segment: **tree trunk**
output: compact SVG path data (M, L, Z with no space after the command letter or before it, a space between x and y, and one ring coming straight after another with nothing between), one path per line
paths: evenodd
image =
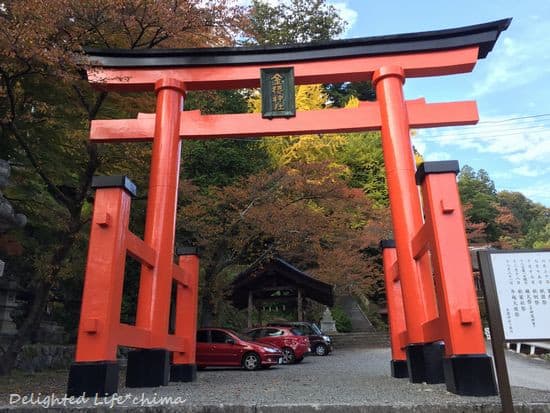
M207 327L212 326L214 319L214 315L213 306L212 306L210 293L209 291L205 291L201 298L199 303L200 307L200 316L199 325L202 327Z

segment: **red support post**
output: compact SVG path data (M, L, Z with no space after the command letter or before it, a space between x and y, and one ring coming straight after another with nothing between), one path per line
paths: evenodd
M168 341L168 330L172 281L176 210L180 163L181 144L179 130L183 99L185 93L183 83L174 79L160 79L156 83L157 100L155 130L153 144L144 240L146 244L156 252L156 259L153 266L142 266L139 291L136 326L151 332L151 348L129 354L126 385L132 387L167 385L169 378L169 353L167 349Z
M128 178L121 176L94 177L92 187L97 188L91 227L89 246L76 351L76 361L71 367L69 375L68 394L77 395L84 393L99 395L116 393L118 387L117 340L117 332L119 327L127 243L127 232L131 202L131 195L135 195L135 186Z
M177 336L183 338L185 344L183 352L174 351L171 369L171 377L170 381L183 382L196 381L196 338L198 311L199 262L198 248L189 247L187 248L180 248L176 251L179 258L179 266L184 270L186 285L178 282L176 297L175 334Z
M437 317L437 312L431 268L426 258L418 262L415 260L411 244L414 237L422 226L423 222L418 189L415 182L415 164L410 136L408 113L403 93L404 71L400 66L383 66L374 73L372 82L375 86L381 114L381 132L394 235L397 251L397 257L403 294L403 300L408 338L407 355L409 371L409 377L412 382L438 382L443 380L442 368L437 367L438 358L441 362L440 344L432 344L426 339L423 328L424 324ZM426 366L437 366L428 370Z
M439 319L436 325L445 343L445 357L444 364L447 387L452 392L465 395L497 395L491 358L486 355L486 350L472 270L472 266L465 233L464 219L455 175L459 172L458 161L443 161L441 162L426 162L420 166L416 174L417 183L421 184L428 239L435 273L437 301L439 305Z
M179 128L184 90L183 83L172 79L162 79L156 83L157 101L155 132L153 143L144 242L157 252L155 267L143 267L141 277L136 325L153 331L152 346L161 348L166 344L165 333L168 327L169 311L169 299L172 279L171 275L172 271L174 249L176 206L180 164L181 143L179 135Z
M404 378L408 377L408 373L405 348L407 341L407 332L405 322L405 317L401 284L399 278L399 274L395 244L394 240L382 240L380 246L382 252L385 281L386 297L392 357L391 364L391 371L392 377L399 378Z

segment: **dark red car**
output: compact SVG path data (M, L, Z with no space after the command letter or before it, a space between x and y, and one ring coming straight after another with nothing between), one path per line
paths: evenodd
M268 323L267 326L272 326L276 327L281 326L297 328L304 335L308 336L312 353L318 356L326 356L333 350L331 338L322 332L315 323L305 322L292 322L284 321L282 322L276 322Z
M196 360L197 367L200 369L210 366L240 366L247 370L255 370L261 368L269 368L270 366L282 363L283 354L279 348L268 344L252 342L250 338L241 335L230 329L216 328L202 328L197 331Z
M247 331L247 335L251 337L256 342L274 345L282 350L284 364L300 363L306 354L311 351L310 346L309 338L301 333L298 329L291 327L261 327Z

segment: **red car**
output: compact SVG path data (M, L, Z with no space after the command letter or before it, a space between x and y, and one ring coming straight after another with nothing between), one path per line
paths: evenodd
M262 327L247 331L247 335L257 342L274 345L282 350L284 364L300 363L306 354L311 351L310 346L309 338L301 333L299 329L291 327Z
M203 369L209 366L241 366L247 370L256 370L260 368L269 368L270 366L282 363L282 353L279 348L270 345L251 342L249 338L243 336L238 334L232 330L219 328L202 328L197 331L196 359L197 369Z

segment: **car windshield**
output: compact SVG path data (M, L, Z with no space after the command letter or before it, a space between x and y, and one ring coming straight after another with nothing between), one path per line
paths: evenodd
M313 324L312 322L311 327L315 333L315 334L319 335L322 335L323 334L321 330L319 328L314 322Z

